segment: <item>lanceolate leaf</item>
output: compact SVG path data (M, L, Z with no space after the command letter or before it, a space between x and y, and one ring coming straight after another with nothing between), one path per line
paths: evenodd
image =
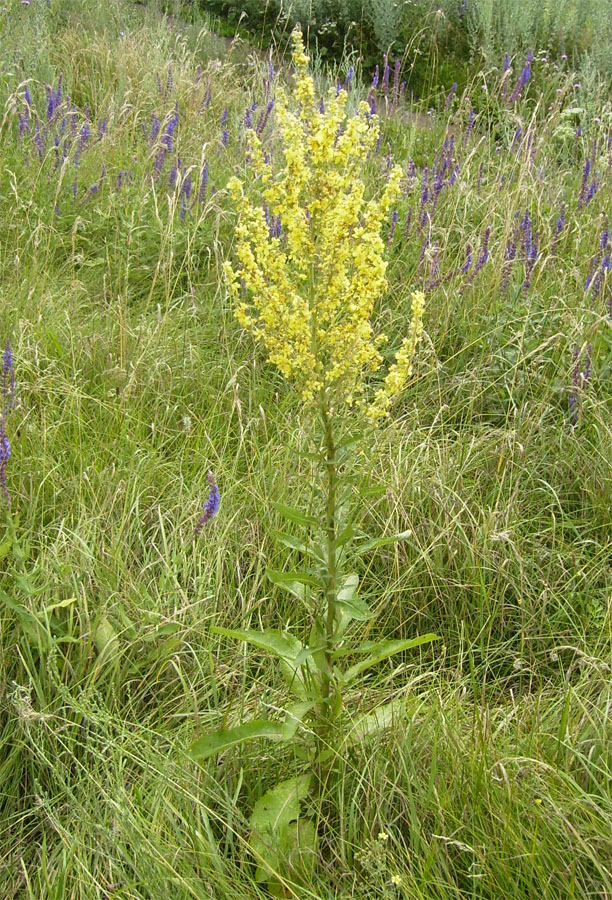
M263 631L247 630L235 630L214 626L210 629L215 633L252 644L276 656L293 662L302 648L301 641L290 634L268 629Z
M397 542L405 540L411 536L412 532L408 530L398 534L386 537L374 538L365 542L354 550L355 555L360 555L376 548Z
M273 502L271 506L287 520L303 526L316 527L319 523L315 517L305 514L300 510L286 505L280 502Z
M344 741L345 745L350 746L374 736L381 731L400 722L408 715L414 712L416 708L416 703L409 707L408 701L396 699L369 712L358 717L347 730Z
M359 583L359 577L355 574L351 574L346 576L337 595L336 601L343 614L348 620L353 619L364 621L372 617L372 613L364 600L357 596L356 593Z
M224 729L202 737L194 742L187 751L188 756L194 760L204 759L248 741L263 738L276 741L283 740L286 726L280 723L270 722L263 720L254 720L229 729Z
M351 667L344 673L343 680L348 685L357 675L387 658L398 653L439 639L437 635L429 633L410 640L383 641L377 642L367 642L356 648L355 653L370 653L365 658Z

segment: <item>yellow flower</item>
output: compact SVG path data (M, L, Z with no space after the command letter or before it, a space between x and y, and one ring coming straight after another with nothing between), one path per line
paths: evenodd
M268 359L287 377L296 381L305 402L352 405L367 392L367 378L383 364L380 348L386 337L376 334L373 319L375 305L386 289L385 243L380 231L399 192L402 170L398 165L392 170L380 197L369 197L363 169L379 135L378 120L362 102L354 115L346 115L347 92L331 89L320 107L316 101L314 81L308 70L309 61L299 28L292 33L295 86L290 96L278 88L276 98L276 119L280 138L279 159L273 166L264 155L260 139L252 129L247 132L250 173L259 184L260 201L254 202L242 179L231 177L227 187L240 215L236 229L236 263L224 265L228 288L237 300L236 318L266 348ZM422 302L413 300L413 319L410 331L373 402L360 401L373 421L388 414L389 406L410 375L412 360L422 329Z

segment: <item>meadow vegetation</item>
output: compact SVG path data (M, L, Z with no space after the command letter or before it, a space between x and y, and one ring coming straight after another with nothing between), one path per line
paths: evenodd
M278 502L310 511L318 488L302 400L237 320L223 270L236 261L236 215L229 178L253 179L246 129L253 127L274 168L280 158L275 91L295 85L289 56L218 36L204 13L110 0L7 0L0 11L0 339L4 348L0 463L0 895L7 900L223 900L266 897L327 898L604 898L612 895L612 287L609 222L612 182L612 111L606 74L591 45L572 61L561 43L545 51L524 18L516 45L500 45L465 85L442 84L432 63L417 100L404 87L411 60L390 54L372 77L350 53L333 67L315 59L317 91L338 85L350 113L366 100L382 132L365 165L368 190L377 197L395 165L402 166L401 189L383 230L389 285L376 310L389 340L381 352L391 364L410 327L413 291L425 293L424 331L407 387L378 431L364 433L351 462L352 496L365 549L357 559L362 595L377 616L357 623L362 638L408 640L433 632L441 639L382 661L345 698L347 740L325 806L309 811L320 832L317 865L301 868L284 859L278 884L257 881L248 820L259 797L280 779L304 773L304 745L252 742L196 763L187 751L203 735L252 718L278 720L285 702L283 679L271 661L217 631L268 627L301 637L310 623L302 605L265 575L302 567L301 550L280 545L271 534L285 527ZM367 549L367 540L398 533L406 539ZM270 221L270 240L283 240L282 222ZM402 713L376 721L393 700ZM363 713L380 727L360 731Z

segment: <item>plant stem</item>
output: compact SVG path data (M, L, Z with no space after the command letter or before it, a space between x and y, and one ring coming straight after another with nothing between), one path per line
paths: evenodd
M317 758L329 748L333 732L335 720L339 712L337 693L333 673L333 642L336 626L338 576L336 548L337 530L336 514L337 488L337 471L336 446L332 421L327 404L323 402L321 410L324 428L325 452L325 462L327 489L325 522L326 538L326 571L325 599L320 624L320 630L325 640L323 653L325 661L324 669L321 674L321 695L320 718L317 731ZM328 779L330 766L326 760L317 764L317 780L319 796L324 792Z

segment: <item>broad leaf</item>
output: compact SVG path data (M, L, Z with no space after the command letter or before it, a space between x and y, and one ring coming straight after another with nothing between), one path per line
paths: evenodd
M357 675L380 662L398 653L439 639L437 635L429 633L410 640L403 640L372 642L366 642L355 649L355 653L370 653L367 657L349 668L344 674L342 679L345 684L349 684Z
M411 530L407 530L398 534L386 537L374 538L365 542L354 550L355 555L360 555L376 548L400 541L405 540L411 536L412 532Z
M279 874L281 856L287 848L289 825L298 821L300 802L308 796L311 778L308 774L282 782L265 793L255 805L249 821L252 829L250 842L252 851L258 862L256 881L263 882Z
M263 738L278 741L283 739L284 735L285 725L278 723L261 720L254 720L233 728L221 730L198 739L187 749L187 755L194 760L204 759L248 741Z
M258 647L278 657L293 662L302 648L301 642L291 634L270 629L262 631L248 630L235 630L214 626L210 629L214 633L246 642Z

